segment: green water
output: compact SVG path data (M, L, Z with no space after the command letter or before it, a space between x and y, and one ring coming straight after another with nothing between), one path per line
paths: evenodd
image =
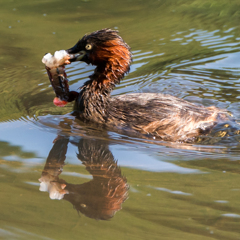
M239 135L232 136L227 126L218 135L206 141L204 145L187 145L162 142L152 142L94 128L76 121L67 113L71 112L72 104L64 108L56 108L52 102L54 95L41 60L45 53L72 47L84 34L107 27L119 30L122 37L131 47L133 54L133 64L129 74L114 91L113 95L137 92L160 92L170 94L204 106L215 106L229 110L240 121L239 105L240 79L239 62L240 54L240 2L236 0L194 0L176 0L144 1L138 0L106 1L87 0L79 1L37 1L13 0L0 2L0 67L1 71L0 94L1 98L0 107L0 185L2 192L0 199L0 239L167 239L240 239ZM75 210L67 193L62 200L51 200L48 193L39 191L39 179L42 175L47 158L53 164L51 169L56 175L55 181L66 184L66 190L74 192L82 211ZM75 63L67 66L67 70L71 90L77 90L87 79L94 68L83 63ZM118 206L109 216L108 220L95 220L105 213L99 206L100 201L110 201L108 207ZM127 182L129 188L125 188L123 197L113 188L107 187L106 180L110 182ZM110 175L100 168L101 164L106 167L112 166L121 172L116 175ZM79 151L92 159L91 164L83 161L83 157L79 158ZM54 141L59 135L69 143L58 147L59 138ZM55 160L61 161L61 167L53 165ZM109 157L111 165L103 165ZM104 150L96 147L100 141ZM100 210L100 215L95 214ZM115 200L113 205L111 199Z

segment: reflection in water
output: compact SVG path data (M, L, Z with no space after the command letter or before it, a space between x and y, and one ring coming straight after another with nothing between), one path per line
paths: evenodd
M47 159L41 178L39 179L40 183L40 191L48 191L50 199L64 199L72 203L75 209L90 218L106 220L112 218L116 212L121 209L121 204L128 198L128 189L129 189L126 178L121 175L121 170L108 147L108 145L106 141L88 139L81 139L77 142L71 142L78 147L78 151L77 158L85 165L86 169L93 177L91 181L81 184L74 184L68 183L64 180L59 178L59 176L62 172L67 151L67 147L70 140L66 137L57 137Z

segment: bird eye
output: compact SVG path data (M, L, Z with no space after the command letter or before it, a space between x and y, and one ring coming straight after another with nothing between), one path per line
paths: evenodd
M91 44L87 44L85 47L86 50L91 50L92 49L92 45Z

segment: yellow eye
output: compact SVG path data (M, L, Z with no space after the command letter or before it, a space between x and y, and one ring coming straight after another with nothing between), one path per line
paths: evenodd
M87 44L85 47L86 50L91 50L92 49L92 45L91 44Z

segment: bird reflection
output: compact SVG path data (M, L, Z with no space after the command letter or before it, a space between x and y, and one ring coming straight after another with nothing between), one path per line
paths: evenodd
M83 213L85 216L96 219L108 220L114 216L116 212L120 210L123 202L127 199L129 187L127 183L127 179L122 175L121 170L108 147L107 141L91 139L81 139L77 141L72 141L67 137L60 136L55 139L54 144L50 152L40 179L40 191L48 191L50 199L63 199L69 201L77 211ZM78 147L77 157L85 166L87 171L91 174L93 178L91 181L81 184L75 184L69 183L58 177L62 172L69 142L70 142Z

